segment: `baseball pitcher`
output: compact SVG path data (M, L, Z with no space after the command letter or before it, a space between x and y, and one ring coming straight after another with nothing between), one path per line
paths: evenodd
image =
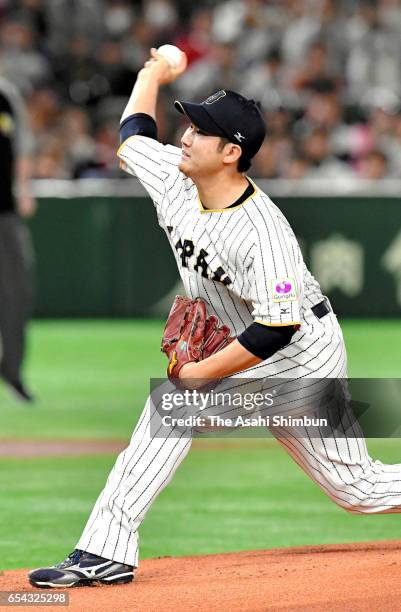
M330 304L305 266L299 246L288 221L265 193L245 174L264 139L266 128L258 106L238 93L222 89L200 103L176 101L174 107L188 119L180 148L159 143L157 135L156 104L160 87L177 79L186 69L185 55L178 67L172 68L166 59L152 49L151 56L139 74L121 121L121 144L118 153L123 169L137 177L149 194L155 206L159 223L170 243L187 296L176 303L162 344L169 358L169 374L182 384L193 379L221 379L231 376L261 379L282 377L294 380L342 378L346 376L346 354L341 330ZM150 506L171 479L190 449L192 438L190 428L175 430L173 424L164 436L152 435L152 421L156 414L149 398L126 450L120 454L98 499L75 550L59 565L34 570L29 575L30 583L37 587L67 587L93 583L115 584L130 582L138 565L139 529ZM359 513L399 512L401 505L401 465L385 465L370 458L362 434L346 439L326 428L324 438L311 437L306 426L303 435L291 436L291 431L277 440L297 463L333 501L348 511Z

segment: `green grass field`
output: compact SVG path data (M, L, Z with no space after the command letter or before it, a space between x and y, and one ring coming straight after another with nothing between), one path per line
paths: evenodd
M299 545L400 538L401 528L399 515L373 516L349 515L331 502L273 442L265 441L266 447L242 447L219 450L193 450L178 471L172 483L160 496L151 509L141 529L141 557L188 555ZM109 455L84 458L20 460L1 460L1 491L0 556L2 568L33 567L58 561L73 549L98 493L114 460ZM394 462L400 459L399 440L372 444L371 450L383 460Z
M208 553L306 544L400 538L400 520L397 515L377 516L356 516L345 513L324 496L272 440L238 441L234 448L193 450L179 470L173 482L156 501L141 529L142 557ZM163 323L146 321L126 322L81 321L77 322L37 322L32 325L27 377L40 399L33 407L22 406L10 399L5 389L0 389L1 438L128 438L148 393L149 377L163 376L165 361L158 348ZM0 555L2 568L29 567L59 560L73 548L90 510L114 460L110 455L80 458L0 459ZM401 361L398 348L401 343L401 326L399 321L347 321L342 324L348 349L350 375L362 377L401 377ZM397 440L371 440L369 447L373 457L392 463L401 461L401 443Z
M160 351L160 339L163 327L162 321L138 321L107 321L35 322L31 328L29 358L27 366L27 378L38 397L38 401L32 408L20 405L11 398L5 388L0 385L1 437L74 438L127 438L142 408L149 389L149 379L165 376L165 357ZM356 377L401 377L401 321L344 321L342 325L347 345L350 375Z

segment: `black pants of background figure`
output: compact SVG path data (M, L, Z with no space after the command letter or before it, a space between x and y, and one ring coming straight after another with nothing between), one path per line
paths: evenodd
M21 381L21 371L25 350L25 329L32 312L33 300L33 283L32 279L33 261L33 250L28 229L16 214L12 213L0 214L0 352L0 375L10 381Z

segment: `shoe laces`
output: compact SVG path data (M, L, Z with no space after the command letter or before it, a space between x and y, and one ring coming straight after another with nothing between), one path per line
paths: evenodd
M75 549L65 560L56 566L57 568L62 569L66 568L79 562L81 558L84 553L84 551L77 549Z

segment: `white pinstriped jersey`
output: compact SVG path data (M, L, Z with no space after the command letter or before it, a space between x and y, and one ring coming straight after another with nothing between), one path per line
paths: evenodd
M205 210L200 202L195 184L177 169L182 155L180 149L142 136L134 136L127 139L120 148L118 154L125 170L137 176L150 195L156 207L159 223L168 236L187 295L204 299L215 313L238 335L254 321L273 326L302 324L304 311L323 300L319 285L306 268L298 243L290 226L282 213L264 193L254 185L255 191L247 200L238 206L217 210Z
M195 185L177 169L181 151L145 137L131 137L120 147L119 154L125 168L139 178L155 202L160 224L168 234L188 296L203 297L220 318L239 334L256 319L272 326L301 322L301 326L288 345L267 360L233 377L267 378L273 376L290 379L309 378L305 393L298 398L307 406L309 397L315 397L315 385L320 379L346 376L346 355L340 327L333 312L320 319L313 315L311 306L323 300L319 286L305 267L297 242L285 218L265 194L258 190L240 206L214 212L202 210ZM173 427L162 436L151 435L151 422L157 414L150 396L127 449L120 455L94 508L76 548L122 563L137 567L139 550L138 530L150 506L170 480L190 449L192 432ZM305 425L296 436L293 427L280 428L277 439L301 468L340 506L357 513L401 512L401 465L386 465L370 459L360 427L352 425L353 437L342 436L339 428L313 431ZM348 412L344 421L347 428L351 422Z

